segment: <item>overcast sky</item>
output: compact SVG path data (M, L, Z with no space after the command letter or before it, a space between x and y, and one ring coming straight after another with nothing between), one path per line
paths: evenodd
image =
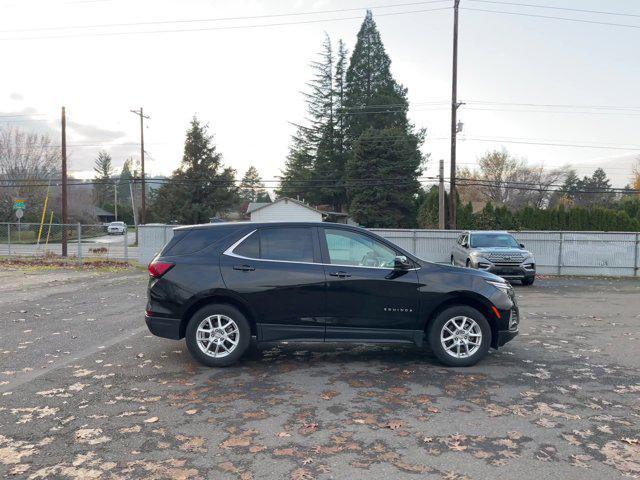
M413 123L428 130L423 152L431 155L426 175L436 175L438 158L449 160L452 10L450 2L333 0L0 0L0 49L3 67L0 77L0 125L35 129L52 134L59 143L59 106L67 106L70 144L85 144L70 148L70 169L79 176L88 176L98 149L110 150L118 170L127 156L139 157L139 119L129 110L141 107L151 116L145 131L148 175L169 174L180 163L185 132L193 114L209 124L225 163L236 169L239 177L253 164L267 180L277 177L283 167L293 129L289 122L300 122L306 113L301 92L312 73L308 65L320 49L324 32L352 47L366 7L371 7L390 58L394 77L408 88ZM629 180L633 159L640 155L640 2L636 0L530 0L522 3L626 13L636 16L601 15L461 0L458 91L464 130L459 142L458 163L471 167L486 150L503 147L533 163L553 167L572 163L582 175L602 164L620 187ZM465 8L487 9L639 26L635 28L474 11ZM547 143L617 147L594 148L531 144ZM98 25L141 23L160 23L102 27ZM231 17L245 17L233 20L202 21ZM34 114L29 116L6 117L12 113ZM339 9L354 9L330 13L312 13Z

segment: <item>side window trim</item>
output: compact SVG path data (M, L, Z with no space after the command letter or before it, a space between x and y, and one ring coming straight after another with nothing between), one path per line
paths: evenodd
M244 235L225 250L222 254L223 255L244 259L251 260L261 260L258 258L246 257L235 253L234 250L247 239L252 235L258 231L255 229Z
M267 262L306 264L340 267L358 268L373 269L390 270L390 267L378 267L354 265L331 264L330 260L324 231L326 227L321 227L312 227L314 244L314 262L306 262L283 260L266 259L246 257L234 253L234 250L245 240L255 233L259 233L260 227L252 230L228 247L222 254L228 256L248 260ZM385 242L380 242L379 239L364 233L358 232L376 241L381 243L392 250L397 254L404 254ZM408 270L417 270L421 268L412 261L415 266ZM351 229L337 229L351 232Z

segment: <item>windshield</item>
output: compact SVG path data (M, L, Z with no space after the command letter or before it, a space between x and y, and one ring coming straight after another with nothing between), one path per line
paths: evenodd
M512 248L519 248L519 245L515 238L508 234L498 234L482 233L480 234L472 234L470 244L471 248L495 247Z

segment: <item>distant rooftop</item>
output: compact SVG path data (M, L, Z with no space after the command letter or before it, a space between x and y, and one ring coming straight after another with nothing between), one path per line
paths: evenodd
M267 205L272 202L250 202L248 205L246 212L248 214L257 209L263 207Z

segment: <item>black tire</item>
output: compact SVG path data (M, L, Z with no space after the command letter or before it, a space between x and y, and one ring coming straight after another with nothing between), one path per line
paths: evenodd
M455 266L455 261L453 256L451 256L450 262L451 266Z
M428 333L428 341L432 351L441 363L453 367L465 367L474 365L485 357L490 347L492 338L490 325L485 317L477 310L471 307L463 305L450 307L440 312L431 324ZM479 348L472 355L462 358L457 358L446 351L441 342L441 333L446 323L450 320L459 316L463 316L473 319L479 327L482 335Z
M534 281L535 281L535 277L530 277L526 278L523 278L521 282L522 282L522 285L527 286L533 285Z
M240 359L249 346L251 339L251 329L248 321L242 313L233 306L225 304L210 304L197 311L191 318L187 326L185 334L186 345L194 359L206 366L213 367L225 367L231 365ZM197 337L197 330L200 323L208 317L213 315L223 315L229 318L235 322L238 328L238 343L234 349L226 356L217 358L208 355L203 352L198 344Z
M466 268L471 268L471 264L470 259L467 259L466 262Z

